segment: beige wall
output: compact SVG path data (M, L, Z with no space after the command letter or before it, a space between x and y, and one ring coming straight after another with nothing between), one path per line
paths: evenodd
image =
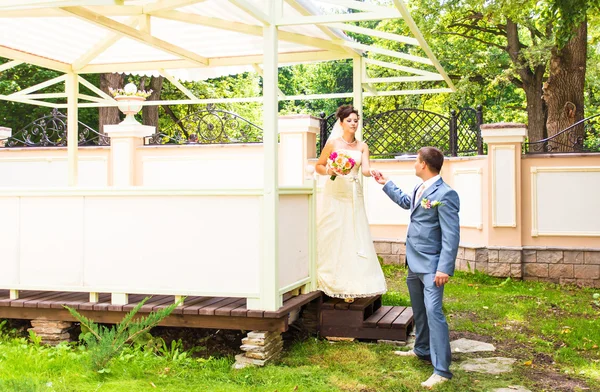
M600 154L555 154L545 155L523 156L522 163L522 246L555 247L600 248L600 204L598 200L600 189ZM552 235L546 235L538 227L538 236L534 235L533 221L543 217L543 222L547 227L560 226L560 231ZM533 199L534 187L537 195Z

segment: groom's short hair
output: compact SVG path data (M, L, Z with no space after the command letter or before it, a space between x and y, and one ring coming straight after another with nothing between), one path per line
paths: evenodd
M425 162L432 172L436 173L440 172L443 165L444 160L444 156L442 152L438 148L432 147L421 147L418 151L421 161Z

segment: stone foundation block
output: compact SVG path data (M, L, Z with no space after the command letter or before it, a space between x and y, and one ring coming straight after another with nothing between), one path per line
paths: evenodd
M475 252L475 261L478 263L487 263L488 261L488 250L486 249L476 249Z
M283 345L281 334L279 332L259 331L252 331L247 334L247 338L243 339L241 349L245 352L236 356L236 362L233 366L236 370L248 366L264 366L269 360L273 360L280 355Z
M522 264L511 264L510 269L510 276L513 277L518 278L522 278L523 276L523 269Z
M526 263L536 263L537 261L537 252L534 250L524 250L523 253L523 262Z
M600 266L594 265L574 265L574 277L581 279L600 279Z
M392 254L406 255L406 246L405 244L397 243L392 243Z
M488 253L488 262L493 263L498 263L499 261L499 251L497 250L489 250Z
M505 277L510 276L511 270L511 264L505 263L489 263L488 266L488 271L487 271L489 275L499 277Z
M545 250L539 250L541 251L537 251L537 262L539 263L543 263L554 264L562 262L563 258L563 251Z
M391 254L392 252L392 246L390 242L374 242L375 249L376 253L380 255L387 254Z
M600 265L600 251L596 252L584 252L584 263L587 264Z
M527 277L548 277L548 264L534 263L527 263L525 264L524 265L524 276Z
M73 327L73 322L35 319L31 321L32 327L27 330L32 331L41 339L41 344L52 345L57 345L62 342L66 342L70 341L70 335L69 330Z
M514 264L521 263L522 257L522 251L518 250L499 250L499 262L503 263L507 263Z
M583 264L584 262L584 252L576 251L564 251L563 260L564 263L569 264Z
M476 261L476 250L472 248L465 248L464 251L464 259L468 261Z

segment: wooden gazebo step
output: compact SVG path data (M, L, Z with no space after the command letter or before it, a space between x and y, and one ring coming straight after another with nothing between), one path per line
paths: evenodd
M381 295L367 298L361 298L350 304L341 299L331 298L324 302L321 309L321 326L320 330L322 336L343 337L350 337L362 339L406 340L413 324L413 315L412 308L401 306L381 306Z

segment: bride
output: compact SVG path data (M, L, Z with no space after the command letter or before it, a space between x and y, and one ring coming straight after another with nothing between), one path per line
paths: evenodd
M375 296L386 292L385 279L375 251L365 211L362 187L359 181L359 169L367 178L372 175L369 165L369 151L366 143L356 140L355 136L358 126L358 112L350 105L339 106L336 115L337 121L316 165L316 172L327 177L322 201L317 218L317 272L318 288L331 297L344 298L346 302L353 302L354 298ZM327 164L327 159L332 152L342 152L354 159L356 163L349 174L342 176ZM336 176L333 182L329 176Z

